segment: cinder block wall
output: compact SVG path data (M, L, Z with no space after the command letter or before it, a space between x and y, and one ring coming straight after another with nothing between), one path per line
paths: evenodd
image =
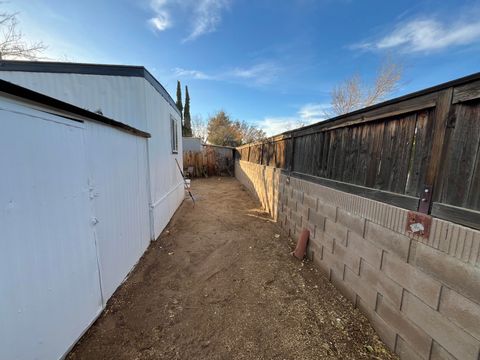
M480 232L438 219L433 220L430 237L426 239L411 236L405 230L408 211L396 207L283 175L278 176L278 222L292 237L296 237L301 229L308 228L311 232L308 254L334 285L351 301L366 314L384 342L403 359L480 359ZM249 163L248 169L239 180L244 184L251 176L261 179L263 171L262 166ZM254 186L260 181L256 180L249 185ZM245 168L244 162L240 161L239 166Z
M265 166L243 161L235 161L235 176L243 185L247 187L250 191L261 203L263 208L276 220L278 213L278 196L280 169L273 167Z

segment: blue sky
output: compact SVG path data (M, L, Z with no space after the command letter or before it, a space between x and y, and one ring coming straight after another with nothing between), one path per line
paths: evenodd
M373 78L380 62L388 55L404 65L404 74L401 84L392 97L397 96L480 71L480 1L443 1L293 0L289 1L271 0L102 0L69 1L65 0L14 0L0 5L6 11L19 11L20 26L28 40L42 40L49 46L45 56L54 60L142 65L148 68L174 97L177 78L190 88L192 114L205 118L222 108L235 119L245 120L263 127L270 135L281 132L299 122L309 123L322 119L333 85L358 72L366 82Z

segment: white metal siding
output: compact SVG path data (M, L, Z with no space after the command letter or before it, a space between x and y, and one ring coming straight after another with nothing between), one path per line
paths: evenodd
M88 195L88 184L83 137L83 124L28 109L0 99L0 108L10 111L0 110L0 168L2 172L0 180L0 359L59 359L102 309L95 244L90 219L90 207Z
M181 134L182 133L180 116L149 82L143 78L137 77L56 73L25 72L11 71L0 71L0 78L93 111L101 109L104 115L150 133L152 137L148 142L148 149L150 180L150 192L153 227L153 239L157 238L165 227L184 198L184 191L181 177L174 159L177 159L181 167L183 163ZM170 115L177 119L178 133L178 154L172 154L170 136Z
M153 135L149 142L149 154L152 207L154 223L154 237L157 238L165 227L184 198L185 191L183 185L183 181L175 160L177 160L181 168L183 168L183 155L181 136L182 133L180 116L163 99L159 99L160 95L148 82L145 82L145 89L147 129ZM170 135L170 116L172 116L177 120L178 146L178 154L172 154Z
M103 115L145 131L146 131L145 111L144 88L145 78L135 77L60 73L23 72L12 71L0 71L0 78L75 105L94 112L101 110ZM166 103L159 93L156 94Z
M96 241L97 240L103 292L105 301L110 297L136 263L148 246L150 239L148 183L147 178L147 152L146 139L128 134L99 124L88 122L86 135L91 192L95 216L98 222L95 226Z
M58 359L62 357L100 313L106 302L136 263L148 246L150 237L147 139L95 122L80 123L31 108L18 101L0 98L0 164L2 171L0 182L0 359Z

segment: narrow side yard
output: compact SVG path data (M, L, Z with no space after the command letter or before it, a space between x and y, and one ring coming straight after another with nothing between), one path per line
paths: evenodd
M299 262L288 254L294 245L282 230L259 209L259 205L235 178L211 178L192 181L192 189L198 201L194 208L190 199L184 202L159 240L153 243L134 271L109 302L105 312L70 353L67 359L314 359L396 359L381 342L364 316L356 309L308 262Z

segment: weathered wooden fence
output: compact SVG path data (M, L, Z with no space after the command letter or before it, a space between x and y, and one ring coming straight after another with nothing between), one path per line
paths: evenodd
M237 148L236 159L280 168L289 175L405 208L418 211L480 229L480 72L473 75L363 109L309 126L293 130L268 139L261 143L249 144Z
M183 154L183 164L185 171L190 173L190 176L196 177L219 176L233 176L234 172L234 148L212 145L202 145L202 151L198 152L190 151L185 151Z

